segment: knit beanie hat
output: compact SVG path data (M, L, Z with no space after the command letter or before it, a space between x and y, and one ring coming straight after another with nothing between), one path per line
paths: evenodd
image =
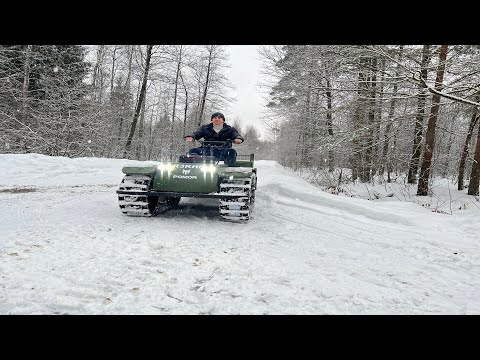
M211 115L211 119L213 119L215 117L219 117L223 119L225 122L225 118L223 114L219 112L216 112Z

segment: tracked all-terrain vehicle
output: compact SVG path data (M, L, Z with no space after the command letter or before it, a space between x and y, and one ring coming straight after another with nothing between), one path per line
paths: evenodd
M219 213L221 218L227 220L249 220L255 199L255 193L257 182L257 170L254 166L254 154L246 155L237 155L235 163L228 166L226 162L213 155L217 151L231 146L231 141L202 141L202 147L206 150L204 155L191 154L181 155L177 162L162 162L157 165L137 166L124 166L121 171L125 174L117 191L120 209L125 215L140 216L155 216L179 205L181 197L208 198L219 198Z

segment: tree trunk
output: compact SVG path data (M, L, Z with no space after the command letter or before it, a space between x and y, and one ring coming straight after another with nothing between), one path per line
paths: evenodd
M384 137L381 166L379 171L379 175L383 176L385 169L385 163L387 168L387 182L390 182L390 178L391 164L390 166L391 159L387 157L389 148L390 134L393 123L393 118L395 114L395 109L396 101L398 90L398 83L396 80L394 83L392 97L389 104L389 110L387 118L386 125L384 133ZM403 44L399 48L398 62L396 68L395 74L395 78L398 78L400 75L400 63L402 58L403 52Z
M152 110L150 115L149 124L149 144L148 151L146 156L146 160L151 160L152 153L154 141L153 142L154 120L153 122L154 116L154 106L152 106Z
M329 79L327 79L326 82L327 109L326 119L327 117L326 124L328 132L328 133L332 138L332 140L334 135L333 131L332 114L332 89L331 84ZM328 170L329 172L333 172L334 168L334 153L331 147L328 151Z
M95 89L98 72L102 62L103 56L104 45L100 45L97 49L97 54L96 61L92 74L92 88Z
M209 80L212 63L213 52L215 47L213 44L209 49L209 55L207 67L206 81L205 82L203 94L201 101L201 107L199 112L199 116L197 120L197 127L200 127L202 122L203 115L207 93L209 85Z
M136 158L140 160L142 159L143 149L145 148L144 141L144 133L145 113L146 101L143 101L140 118L139 124L137 152Z
M377 170L379 173L381 169L381 163L378 161L382 159L381 158L379 151L380 138L382 119L383 100L384 92L385 74L386 60L382 58L381 63L381 68L380 73L381 75L379 83L379 89L378 93L379 93L378 99L376 107L375 124L375 129L374 127L375 132L373 153L376 158L376 164L372 164L372 169L376 174Z
M184 111L183 130L183 136L182 140L186 135L187 118L188 112L188 90L185 84L182 72L180 72L180 76L185 93L185 100ZM185 152L187 148L187 144L185 143L184 143L184 150Z
M92 86L94 93L94 101L101 101L102 95L103 78L102 73L102 68L104 59L105 51L106 50L105 45L100 45L97 50L97 56L96 63L93 70L92 81ZM100 79L100 85L97 92L97 89L98 79Z
M458 176L458 190L464 190L464 174L466 161L468 154L468 149L474 129L479 117L478 115L478 111L477 107L474 107L471 119L468 130L463 149L459 165ZM476 102L480 101L480 97L477 93Z
M419 92L417 104L417 111L415 121L415 127L414 132L412 154L410 162L407 180L409 184L416 184L416 177L418 169L421 151L422 130L424 121L425 107L427 96L426 85L421 81L418 86L419 88ZM424 45L423 47L421 65L420 74L422 79L427 80L428 72L428 66L431 56L430 45Z
M452 129L455 127L454 119L451 120L453 121L449 124L450 126L450 131L448 131L448 140L447 140L445 152L445 156L442 156L442 155L439 150L437 154L438 158L442 158L443 157L445 160L442 165L443 165L442 176L446 178L448 175L448 171L450 168L449 164L450 164L451 157L450 154L454 137ZM437 149L441 150L440 149L440 145ZM442 138L444 138L443 135Z
M362 63L361 62L358 77L358 83L357 98L355 106L355 110L353 122L353 127L354 131L352 143L353 152L352 157L352 179L354 182L357 178L362 176L361 169L363 168L362 147L363 132L365 112L365 89L366 77L363 71Z
M359 63L358 98L358 107L356 110L355 120L354 149L354 160L357 168L356 172L352 172L354 180L357 175L363 183L370 181L371 175L371 165L373 134L373 124L375 113L376 74L376 58L362 58Z
M468 190L468 195L479 196L479 192L480 170L480 125L478 129L475 149L474 162L473 162L470 176L470 180Z
M126 158L130 149L133 137L135 132L136 126L141 109L145 100L146 91L146 87L148 76L149 68L153 45L147 45L147 52L145 68L143 77L142 86L140 92L138 101L132 122L130 129L129 135L126 143L124 152L123 157Z
M114 86L114 81L116 70L115 64L116 62L116 56L117 46L115 45L113 50L112 57L112 66L111 71L110 88L110 92L112 95Z
M425 146L418 187L417 192L417 196L428 196L429 180L431 168L432 158L435 142L435 135L436 125L440 104L440 94L434 93L432 97L432 102L431 111L428 123ZM439 93L442 89L446 58L447 57L448 45L440 45L439 62L435 84L435 88Z
M23 73L24 80L22 90L22 101L21 114L20 116L22 121L26 126L27 122L27 109L29 98L30 71L32 52L32 45L28 45L26 50L24 68L24 75ZM24 141L21 136L18 136L16 140L17 146L19 149L23 147L28 151L26 144L21 144L25 142Z
M129 56L128 65L127 78L124 86L122 90L122 99L120 119L119 123L118 140L119 145L120 143L122 138L123 126L123 121L125 114L125 108L127 97L129 96L130 92L130 82L132 70L132 66L133 54L134 46L132 45L129 49Z
M310 102L311 96L311 90L309 86L307 92L305 99L304 106L303 112L304 110L304 116L302 116L303 122L303 127L304 131L301 133L303 134L302 139L301 158L300 162L302 168L310 166L309 157L309 140L312 136L311 131L311 116L310 112L311 106Z
M372 171L372 155L374 143L373 141L374 133L374 129L376 109L376 95L377 83L376 79L377 67L377 58L370 58L369 61L370 68L369 71L370 75L367 81L369 88L368 111L367 124L366 135L366 139L365 146L366 144L364 167L362 172L363 174L363 182L371 181Z
M179 77L181 69L182 55L182 49L183 45L180 45L179 56L177 67L175 82L174 96L173 103L172 117L171 121L170 134L171 139L170 144L170 160L173 160L174 154L174 150L175 146L174 141L174 127L176 112L176 106L178 90Z
M32 51L32 45L28 45L26 50L24 68L24 80L22 90L22 120L25 120L26 114L26 109L28 101L28 97L30 78L30 70Z

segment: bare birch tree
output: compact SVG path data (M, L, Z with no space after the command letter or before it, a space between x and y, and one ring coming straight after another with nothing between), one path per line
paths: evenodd
M480 196L479 195L480 172L480 125L478 129L475 149L474 160L472 166L469 185L468 190L468 195Z
M458 173L458 179L457 190L464 190L464 176L466 160L468 155L468 150L470 142L475 126L479 118L478 109L475 105L473 108L471 119L468 128L467 134L461 156ZM478 93L475 100L478 102L480 101L480 96Z
M153 45L147 45L146 53L146 57L143 78L142 85L137 103L136 109L134 115L131 125L129 133L125 147L125 150L123 156L126 158L130 149L133 137L135 133L136 126L143 104L145 100L146 92L146 87L147 83L151 57L152 53Z
M200 126L202 122L205 105L206 100L209 87L210 76L213 58L214 52L217 47L217 46L213 45L209 45L211 46L207 46L208 54L207 65L205 81L203 87L203 93L202 97L200 101L200 108L198 117L196 126L198 127Z

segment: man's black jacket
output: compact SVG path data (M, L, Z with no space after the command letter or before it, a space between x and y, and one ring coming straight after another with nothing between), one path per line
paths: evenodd
M217 133L213 128L213 123L208 123L210 124L203 125L195 132L191 135L194 139L199 140L197 139L203 138L208 141L218 141L233 140L237 138L242 140L243 143L244 139L235 128L225 123L223 124L223 128Z

